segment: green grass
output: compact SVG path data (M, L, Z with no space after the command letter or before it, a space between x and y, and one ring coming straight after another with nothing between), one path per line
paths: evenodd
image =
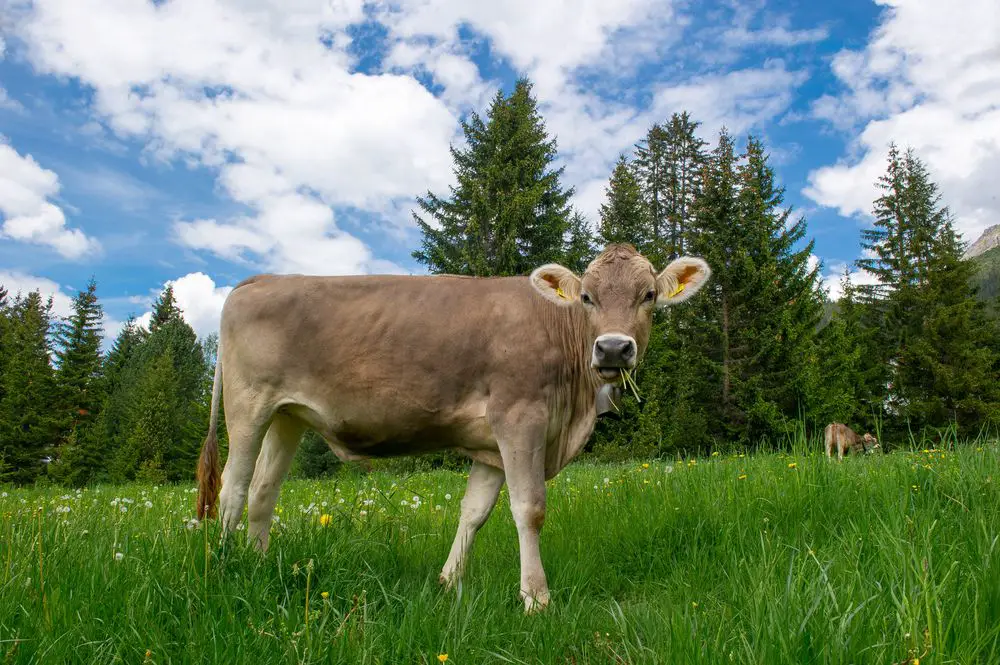
M549 510L541 547L554 601L543 615L525 617L518 596L517 542L505 495L476 543L460 595L441 590L436 581L454 534L465 479L459 473L437 472L397 478L379 474L285 484L270 552L262 558L246 546L244 532L220 549L217 523L191 527L193 496L189 487L134 486L77 491L8 489L1 499L0 660L5 663L433 663L445 652L449 663L884 663L995 663L1000 662L1000 451L993 445L942 453L902 452L830 463L820 455L731 457L625 466L573 465L549 483Z

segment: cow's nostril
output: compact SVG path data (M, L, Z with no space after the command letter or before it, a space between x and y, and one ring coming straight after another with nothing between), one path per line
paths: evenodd
M624 348L621 353L622 358L626 360L631 359L635 354L635 345L631 341L627 341Z

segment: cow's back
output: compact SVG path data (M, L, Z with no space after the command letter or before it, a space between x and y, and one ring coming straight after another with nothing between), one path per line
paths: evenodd
M348 277L258 276L232 291L223 313L220 337L227 391L231 380L272 395L274 400L295 410L319 432L359 454L388 455L458 445L491 446L485 415L489 398L498 391L516 389L540 398L561 360L546 333L544 317L558 312L535 293L526 278L475 279L445 276L356 276Z

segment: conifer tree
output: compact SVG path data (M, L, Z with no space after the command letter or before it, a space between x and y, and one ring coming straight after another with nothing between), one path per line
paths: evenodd
M52 313L52 300L44 301L37 290L24 297L18 297L11 308L7 338L9 345L6 370L0 379L3 383L3 399L0 403L0 481L26 483L34 481L42 471L58 432L58 421L56 417L57 397L51 358L50 328Z
M94 475L106 461L101 450L90 445L96 440L88 431L95 423L104 400L103 392L101 343L103 311L96 295L96 283L91 279L85 291L81 291L74 300L72 314L57 325L57 352L58 369L56 376L59 392L61 438L56 460L49 468L50 474L62 483L77 485L82 484Z
M974 267L962 258L962 248L951 223L950 214L924 164L911 149L902 153L894 146L890 147L886 170L877 183L882 192L874 206L874 228L863 231L863 245L870 255L857 263L877 276L880 284L865 289L869 310L867 326L873 341L870 354L875 364L872 383L881 387L880 399L899 426L896 433L922 432L956 423L965 433L975 433L978 427L995 419L998 401L996 331L982 309L971 283Z
M605 245L615 243L630 243L641 253L645 252L649 243L647 210L633 168L624 155L620 155L612 174L606 192L606 202L600 206L600 222L598 231L600 239Z
M541 264L562 259L565 235L569 227L569 200L574 190L563 190L559 182L563 169L552 166L556 156L556 141L548 137L528 80L520 79L508 97L498 90L484 120L476 113L462 123L467 147L451 149L457 183L448 199L429 193L418 201L420 209L433 223L413 213L422 233L422 247L412 255L432 272L481 276L526 274Z
M577 273L578 275L583 273L589 264L597 256L596 239L587 221L578 211L574 211L570 221L568 236L562 261L563 265Z

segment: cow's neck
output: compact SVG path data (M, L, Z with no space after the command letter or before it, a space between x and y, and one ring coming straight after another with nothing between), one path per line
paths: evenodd
M557 308L547 307L546 327L552 344L556 344L563 352L563 361L552 404L552 428L547 455L547 476L553 476L580 452L592 433L596 419L596 401L598 391L602 384L597 374L591 366L591 357L594 335L588 316L577 307Z

